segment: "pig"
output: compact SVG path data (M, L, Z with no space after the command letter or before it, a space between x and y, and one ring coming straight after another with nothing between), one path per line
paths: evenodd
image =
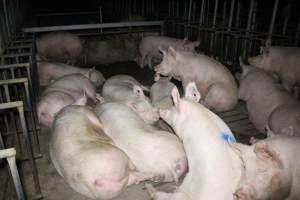
M171 46L168 50L168 52L162 51L164 56L162 62L158 65L155 68L156 73L166 76L171 76L176 79L183 82L182 83L184 89L188 82L195 82L199 91L202 95L201 101L203 105L218 112L228 111L236 106L238 99L238 91L236 83L233 76L227 68L223 65L217 61L207 56L200 54L196 55L190 52L179 52L174 49Z
M70 74L60 78L55 81L44 90L39 101L37 106L37 110L39 122L47 127L51 127L56 113L66 106L73 104L85 105L88 98L92 99L96 103L100 97L95 91L96 88L90 80L81 74Z
M283 135L258 141L250 147L246 145L236 143L234 145L243 161L244 169L243 175L234 194L236 200L254 200L277 199L279 200L284 199L295 200L300 198L300 162L297 158L300 150L300 137L284 136Z
M120 62L130 61L134 61L135 58L138 51L138 42L135 38L123 39L105 40L101 40L94 38L96 39L86 39L84 46L84 63L89 65L110 64Z
M221 200L219 199L233 200L233 194L236 190L239 179L240 180L242 168L242 163L237 153L231 148L231 144L235 143L235 139L229 127L215 114L202 105L197 102L201 96L194 83L188 83L186 87L186 93L184 98L180 98L178 90L175 86L172 91L172 98L174 102L174 107L170 109L161 109L160 114L161 118L171 125L177 135L182 141L187 155L189 170L178 189L172 193L168 193L152 190L155 189L148 186L152 197L157 200L183 200L200 199Z
M94 108L96 114L103 123L105 133L114 141L115 145L126 153L136 167L137 171L160 176L164 182L174 181L178 182L178 178L186 172L187 168L186 156L182 144L175 135L168 132L159 130L152 126L144 122L142 118L135 112L127 106L123 104L115 102L109 102L107 103L99 104Z
M92 199L111 199L117 196L125 190L127 186L138 183L144 180L152 180L153 176L151 177L147 174L141 173L136 171L134 166L126 154L114 145L113 141L103 132L103 125L92 110L84 106L67 106L59 112L54 122L49 148L50 148L50 156L53 164L57 171L74 190Z
M77 99L75 99L70 95L66 93L58 91L53 91L42 95L38 103L37 108L37 112L40 125L41 124L49 128L51 128L56 114L63 108L69 105L85 105L87 101L87 99L85 95Z
M260 132L264 133L266 125L268 124L268 120L272 112L279 106L285 104L297 104L297 100L290 95L287 90L283 88L275 77L269 74L258 68L251 65L246 65L241 62L242 70L240 81L239 93L238 95L240 99L246 101L247 109L249 113L249 119ZM285 122L284 121L285 119L278 116L276 120L277 124L281 119L282 126ZM272 125L275 119L275 113L271 123ZM271 128L274 128L273 124Z
M171 96L171 92L173 88L175 85L170 81L171 77L161 77L157 74L156 73L155 80L156 82L151 86L150 91L150 98L152 103L155 108L163 108L165 109L170 108L173 106L173 102ZM172 128L162 120L160 119L156 122L156 126L163 130L165 130L169 132L173 132Z
M300 48L298 47L271 46L267 45L265 47L261 47L261 54L248 59L249 64L255 66L268 72L276 73L280 76L283 86L288 90L292 92L293 86L300 84Z
M81 55L83 47L81 41L79 37L71 33L67 32L52 32L44 35L43 35L37 39L36 44L37 51L38 55L42 60L47 61L54 61L61 62L73 65Z
M300 136L300 105L297 101L297 103L288 104L284 104L280 105L273 110L270 115L268 119L268 126L270 130L276 134L281 134L293 136Z
M171 82L170 81L171 77L161 77L157 74L156 73L155 80L156 82L151 86L150 91L150 98L153 105L158 108L162 108L166 109L172 107L173 105L171 94L172 88L176 86Z
M185 38L183 40L175 38L162 36L147 36L149 37L145 37L140 41L139 48L139 56L137 59L138 63L142 69L147 64L150 69L152 69L152 63L153 63L157 64L161 62L162 58L162 54L159 52L162 50L166 51L170 46L179 51L187 51L194 52L195 47L199 46L200 42L196 41L192 42Z
M123 103L131 108L137 112L143 119L146 123L152 124L156 122L159 118L157 110L151 103L148 97L144 96L143 90L150 90L137 81L133 77L126 75L115 75L108 79L105 83L102 89L102 95L105 101L111 101Z
M39 75L39 82L41 86L46 86L58 78L69 74L79 73L85 75L87 75L89 78L95 85L97 87L101 86L104 83L105 79L101 72L97 70L95 70L95 68L86 69L60 63L42 62L38 62L37 66Z

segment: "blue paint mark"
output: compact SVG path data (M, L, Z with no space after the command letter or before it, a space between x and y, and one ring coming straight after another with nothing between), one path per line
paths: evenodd
M228 142L236 142L236 140L234 136L230 133L223 132L222 135L222 139Z

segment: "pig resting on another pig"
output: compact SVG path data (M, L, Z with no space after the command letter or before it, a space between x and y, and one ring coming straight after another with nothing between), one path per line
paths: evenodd
M125 153L114 145L113 141L103 132L103 125L92 111L86 107L82 106L68 106L61 111L57 116L54 123L50 145L50 153L51 159L57 171L74 190L90 198L97 199L111 199L117 196L131 184L136 184L144 180L151 179L151 177L135 171L135 168Z
M165 76L171 76L176 79L182 82L184 89L188 82L194 81L196 84L198 89L202 95L201 100L204 105L209 108L212 108L219 112L226 111L234 108L237 103L238 97L238 93L237 86L235 82L234 78L230 72L225 66L213 59L204 55L198 55L188 52L178 52L171 47L170 46L168 52L162 51L164 55L162 63L161 63L155 67L156 73L161 74Z
M103 123L105 133L114 141L115 145L126 153L132 161L138 171L150 174L154 176L161 177L163 181L178 181L178 178L186 172L187 168L186 156L182 145L176 136L166 131L161 131L150 125L145 123L141 117L126 105L114 102L108 102L110 103L99 104L96 106L95 111L97 115Z

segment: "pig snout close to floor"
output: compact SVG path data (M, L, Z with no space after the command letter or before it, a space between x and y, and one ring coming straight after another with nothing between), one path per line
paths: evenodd
M178 178L184 174L187 169L187 165L185 152L181 143L175 135L165 131L161 131L143 121L141 117L126 105L115 102L109 102L107 103L96 105L95 111L97 115L104 124L104 130L107 135L112 138L116 146L124 151L132 161L136 167L137 171L149 174L159 181L169 182L174 181L178 182Z
M69 64L75 64L77 60L80 56L83 48L79 37L71 33L67 32L51 32L53 33L48 33L38 38L36 43L37 51L38 54L41 59L45 61L54 61L61 62Z
M232 200L236 187L241 176L241 161L238 156L231 148L230 144L235 142L235 138L226 124L216 115L202 105L196 102L201 96L197 89L195 83L187 83L185 98L180 98L179 93L176 87L172 90L172 98L174 102L174 107L170 109L160 109L160 116L170 125L171 125L175 132L182 141L187 155L189 170L184 178L183 182L174 193L166 193L157 191L153 188L149 191L156 200L189 200L208 199L219 200L221 199ZM198 98L191 98L195 94Z
M171 46L175 49L179 51L185 51L194 52L195 47L199 46L200 42L198 41L190 42L187 38L181 39L174 38L170 37L160 36L147 36L149 37L145 37L140 41L139 48L139 59L139 63L138 63L141 67L142 68L146 65L150 68L152 68L153 64L157 64L161 62L162 58L162 54L161 54L160 50L164 50L165 51Z
M137 81L133 77L126 75L115 75L108 79L105 83L102 89L102 94L105 101L109 101L118 102L122 103L128 106L135 111L142 117L144 121L150 124L154 123L159 119L158 110L152 104L147 96L145 96L143 90L149 91L148 88Z
M185 88L187 84L192 81L196 82L197 88L200 92L202 96L201 101L203 105L218 112L227 111L234 108L236 106L238 99L238 92L237 85L232 74L224 65L209 57L204 55L191 53L192 52L177 51L171 47L167 51L162 51L163 55L163 61L159 65L155 66L154 70L159 74L166 76L171 76L176 79L182 82L183 87Z
M141 173L137 172L128 157L123 151L116 147L110 138L103 132L103 125L92 111L86 107L82 106L68 106L59 112L56 118L53 126L52 135L50 142L50 154L52 162L58 172L70 186L76 191L92 199L111 199L118 196L130 185L137 184L141 181L147 180L153 178Z
M39 74L39 82L41 86L46 86L48 85L55 80L61 77L66 75L71 74L79 73L84 75L92 81L95 85L97 87L101 86L104 83L105 79L101 72L93 68L86 69L64 64L62 63L39 62L38 62L37 65L38 70Z

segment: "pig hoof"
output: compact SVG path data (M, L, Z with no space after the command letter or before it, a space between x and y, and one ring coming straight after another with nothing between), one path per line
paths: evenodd
M145 189L146 189L152 200L153 199L155 198L155 195L156 189L150 184L146 183L145 185Z
M104 103L104 99L100 94L96 93L96 98L100 103Z

